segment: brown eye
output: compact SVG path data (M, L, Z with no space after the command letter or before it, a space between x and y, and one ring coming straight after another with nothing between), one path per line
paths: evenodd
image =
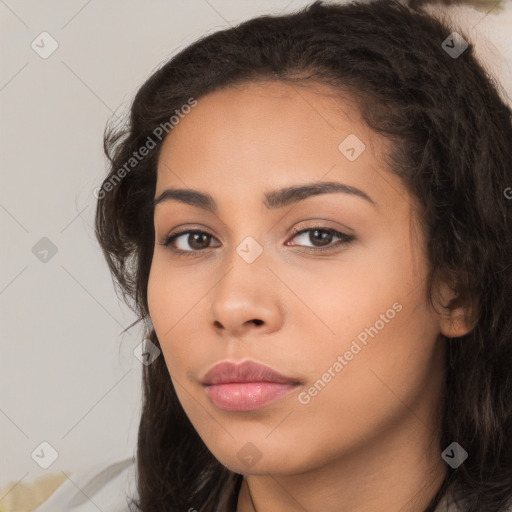
M213 238L213 236L206 232L197 230L189 230L173 234L166 238L162 244L163 246L167 247L174 252L181 253L192 253L201 251L210 247L210 243Z
M210 234L193 232L188 234L188 238L186 238L186 241L192 249L200 250L208 247L211 239Z
M320 251L334 249L340 246L347 245L356 238L354 237L328 227L318 226L295 231L295 235L292 240L294 239L301 238L303 242L307 242L311 244L310 247L314 250ZM333 238L339 238L338 242L333 245L332 246ZM293 243L294 246L309 247L301 244ZM306 236L307 232L310 234Z
M309 228L300 230L294 229L295 234L292 239L300 239L302 236L302 241L312 245L308 245L294 243L290 245L295 246L308 248L315 252L333 250L342 246L347 245L356 238L334 229L323 226L314 226ZM165 239L161 245L169 248L169 250L179 255L183 255L192 256L211 247L211 241L216 239L210 234L204 231L198 230L188 230L172 234ZM332 242L338 239L336 243Z
M319 230L315 229L316 230L309 230L309 240L315 245L317 242L321 246L329 245L331 243L334 236L334 233L323 230Z

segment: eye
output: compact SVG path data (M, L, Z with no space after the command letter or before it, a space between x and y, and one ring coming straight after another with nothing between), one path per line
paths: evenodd
M165 238L164 242L160 245L167 247L174 253L190 255L194 253L208 248L210 241L215 238L205 231L197 230L186 230L171 235ZM193 250L187 249L187 245ZM179 246L176 249L175 245Z
M347 245L355 239L355 237L325 226L315 226L303 229L294 228L295 236L291 239L302 238L302 241L309 242L314 245L310 246L314 251L320 251L333 250L341 246ZM332 245L333 238L339 238L338 242ZM306 236L307 232L310 234Z
M355 237L325 226L313 226L305 229L295 228L293 231L295 234L292 239L301 238L305 241L310 241L313 245L309 247L314 252L333 250L341 246L347 245L355 239ZM168 247L170 251L179 255L193 256L195 254L209 248L211 240L217 240L210 234L201 230L185 230L172 234L165 238L161 245ZM299 244L293 243L292 246L308 247ZM334 244L332 244L334 238L340 239ZM304 236L309 232L309 236Z

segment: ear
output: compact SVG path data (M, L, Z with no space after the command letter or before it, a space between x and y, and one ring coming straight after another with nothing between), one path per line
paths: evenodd
M440 326L440 330L443 335L449 338L454 338L463 336L469 333L475 326L478 320L478 301L474 300L472 304L463 304L459 297L453 280L443 280L438 283L438 294Z

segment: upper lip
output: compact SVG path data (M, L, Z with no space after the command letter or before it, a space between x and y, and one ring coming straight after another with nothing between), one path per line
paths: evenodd
M207 372L200 382L204 385L250 382L266 382L287 383L300 384L298 380L281 374L267 366L248 360L240 363L236 363L228 361L222 362L216 365Z

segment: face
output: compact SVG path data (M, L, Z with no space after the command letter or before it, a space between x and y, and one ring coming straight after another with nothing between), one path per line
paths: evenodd
M155 246L148 286L149 311L173 383L186 414L214 456L229 469L244 474L289 474L302 472L376 447L382 440L401 429L402 434L430 421L441 391L442 351L439 343L440 319L426 301L427 264L425 242L416 223L415 202L398 178L388 172L381 160L386 142L365 125L353 103L328 96L322 86L297 87L274 81L221 90L202 97L166 138L159 160L155 198L167 190L185 189L189 194L167 193L154 209ZM267 367L290 379L290 384L270 384L253 376L247 384L202 385L202 378L220 361L237 363L249 360ZM199 200L191 191L206 195L209 201ZM292 194L293 187L307 187Z

